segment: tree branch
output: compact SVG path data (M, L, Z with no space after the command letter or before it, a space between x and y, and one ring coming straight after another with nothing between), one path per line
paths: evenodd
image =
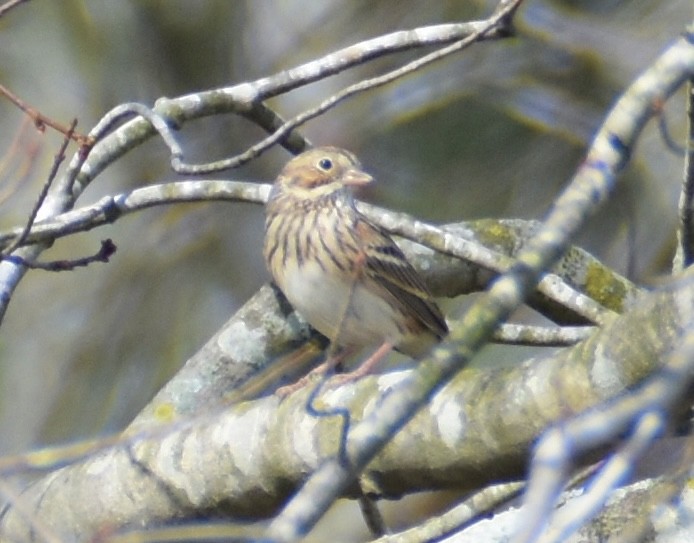
M619 100L596 137L583 164L565 191L558 198L539 232L518 255L516 264L489 288L488 295L472 306L460 327L452 329L448 343L434 349L432 355L421 362L411 378L402 383L397 392L384 396L381 408L351 431L348 443L350 453L348 465L338 459L324 462L270 526L269 537L279 542L295 541L312 527L333 501L382 448L414 415L418 410L429 402L433 393L456 374L488 340L496 326L505 320L522 301L542 273L553 265L567 246L568 239L577 232L598 204L606 200L616 186L616 175L622 169L643 126L653 113L652 104L671 95L694 71L694 49L687 36L668 48L653 65L642 74Z
M132 527L149 527L212 515L231 519L268 517L327 460L334 456L340 426L330 417L313 418L304 408L310 389L299 390L282 401L272 396L226 408L198 408L198 417L188 420L163 408L145 410L154 417L134 422L121 444L50 474L21 494L22 505L34 511L64 539L88 539L106 527L116 532ZM389 444L388 453L374 458L359 480L369 495L394 497L414 491L441 489L475 490L492 482L522 477L530 448L546 426L625 393L657 369L690 320L690 313L681 311L682 306L694 307L694 283L687 279L671 289L645 296L632 311L612 321L582 344L562 350L550 357L529 359L513 367L487 371L469 370L461 373ZM326 408L348 407L355 421L366 420L381 410L390 390L399 388L412 372L397 372L364 379L344 387L324 391L321 400ZM1 539L31 541L30 524L10 507L4 514L0 526ZM65 500L74 505L66 515ZM345 487L343 495L353 495L353 489ZM501 406L498 401L500 394L508 400ZM162 427L163 420L179 421ZM220 344L235 338L218 338ZM249 315L238 315L239 324Z

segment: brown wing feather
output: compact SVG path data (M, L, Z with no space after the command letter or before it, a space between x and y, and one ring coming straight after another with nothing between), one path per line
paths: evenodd
M434 301L432 296L418 273L406 259L403 253L387 233L363 220L358 227L373 230L361 238L370 240L366 249L366 259L365 268L368 276L393 296L396 302L401 304L404 310L416 318L437 337L441 338L447 334L448 329L442 313Z

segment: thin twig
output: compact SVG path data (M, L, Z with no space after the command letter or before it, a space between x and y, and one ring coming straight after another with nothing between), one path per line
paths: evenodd
M671 133L665 113L663 109L658 118L658 128L665 146L677 156L682 158L687 152L687 148L677 142Z
M74 129L77 124L77 119L73 119L58 151L54 158L48 177L40 192L36 202L22 231L8 247L0 254L0 258L3 258L10 254L18 247L24 243L34 223L39 210L43 204L50 188L57 174L58 168L65 158L65 152L72 136Z
M587 338L598 329L592 326L580 326L550 327L505 323L500 325L493 335L493 342L509 345L522 345L531 346L554 347L571 346ZM451 327L456 325L450 323Z
M265 103L258 102L253 104L249 111L241 111L239 114L250 121L256 123L268 133L273 133L280 128L287 121ZM298 154L310 147L312 144L305 136L297 131L292 131L282 142L282 146L287 150L295 154Z
M358 502L362 516L373 538L374 537L380 537L385 535L388 531L386 523L375 499L365 494L361 485L359 483L358 493L359 491Z
M105 197L94 204L68 212L34 224L24 243L28 244L50 241L79 232L89 231L103 225L112 223L124 215L154 206L185 202L212 201L238 201L250 203L265 203L271 185L221 180L199 180L195 181L181 181L139 188L129 192ZM390 232L424 245L438 252L456 257L497 273L507 270L512 264L514 259L441 227L419 221L403 213L393 213L359 202L359 208L371 220ZM591 322L600 323L612 312L572 287L557 274L546 274L538 287L539 292ZM570 343L569 332L565 330L553 339L545 333L548 343ZM17 229L4 233L0 232L0 247L18 235Z
M287 137L293 130L336 106L343 101L360 93L380 87L405 76L443 58L461 50L484 38L488 35L498 31L498 25L489 23L486 27L450 45L421 57L385 74L361 81L347 87L328 98L315 107L307 110L284 123L269 136L250 147L243 153L231 158L202 165L188 165L177 159L172 159L172 166L177 173L186 174L205 174L238 167L257 157L274 145Z
M15 255L4 256L4 260L33 269L56 272L71 271L79 267L85 267L95 262L108 263L110 258L116 252L117 247L111 239L101 240L100 249L94 254L89 256L70 260L57 260L46 262L28 261L19 256Z
M416 220L403 213L392 214L389 220L382 220L380 211L375 213L371 206L359 202L358 207L367 217L392 233L419 243L436 251L465 260L497 273L506 273L516 262L514 257L502 254L479 243L466 239L455 233L448 232L442 227ZM584 318L590 323L601 324L615 312L603 307L600 303L575 289L555 273L546 273L535 288L549 299L557 301L565 308Z
M179 160L182 156L182 150L175 137L172 128L168 123L174 121L165 118L154 110L140 103L133 102L118 105L104 115L95 127L90 132L89 136L94 141L100 140L107 134L112 131L114 126L122 121L126 118L136 115L141 116L149 122L159 135L167 146L172 157L172 161Z
M43 141L39 138L28 138L27 134L30 130L31 122L28 118L24 117L15 133L13 138L5 153L0 159L0 177L5 177L8 181L0 191L0 206L12 197L29 176L38 162L36 158ZM14 162L14 157L20 157Z
M280 124L281 118L262 103L268 99L339 73L366 62L400 52L419 48L452 43L488 27L488 20L462 23L449 23L420 27L399 31L369 39L328 54L318 59L257 80L182 96L172 99L158 99L153 109L165 119L180 123L216 114L233 113L247 117L267 130L275 130ZM105 139L90 156L88 167L78 172L79 187L72 191L75 197L109 164L156 133L152 125L142 118L136 118L122 126L113 136ZM292 130L280 144L292 152L298 152L309 143L297 132ZM490 39L504 37L509 34L507 27L500 26L485 35ZM68 172L74 171L72 160Z
M5 15L12 9L23 3L27 2L29 0L8 0L6 3L0 6L0 17Z
M36 128L41 132L45 131L45 127L48 126L65 135L72 139L80 145L90 145L94 142L87 137L76 132L68 126L63 125L51 119L27 104L16 95L10 91L7 87L0 85L0 95L4 95L8 99L31 118Z
M677 271L682 270L694 262L694 133L694 84L690 78L687 88L687 130L684 159L684 168L682 186L679 201L679 219L678 246L674 266Z

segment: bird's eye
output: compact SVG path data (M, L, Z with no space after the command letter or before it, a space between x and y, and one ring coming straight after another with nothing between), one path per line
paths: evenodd
M327 171L331 170L333 166L333 162L328 158L322 158L318 163L319 168L325 171Z

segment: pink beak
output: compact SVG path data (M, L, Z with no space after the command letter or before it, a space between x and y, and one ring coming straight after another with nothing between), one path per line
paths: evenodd
M343 184L347 186L362 186L370 183L374 180L372 176L360 170L356 169L349 169L344 175L342 179Z

